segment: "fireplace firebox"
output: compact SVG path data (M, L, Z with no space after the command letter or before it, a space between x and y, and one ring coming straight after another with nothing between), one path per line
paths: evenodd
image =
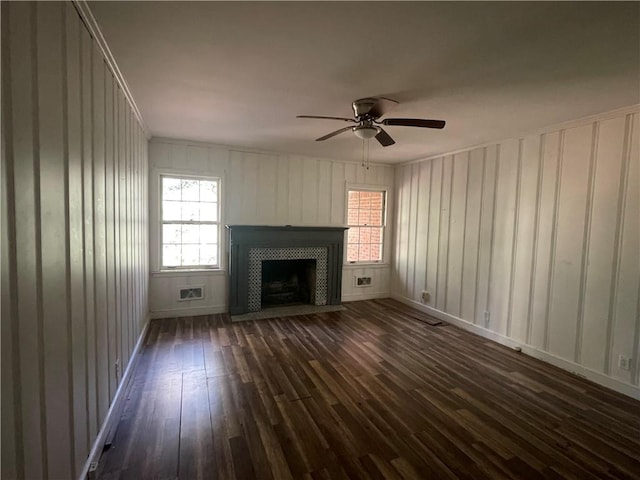
M316 281L316 260L299 260L266 260L262 262L261 308L263 308L302 304L310 304L315 305Z
M228 225L229 265L229 311L232 316L257 311L270 306L279 306L284 304L307 303L314 305L339 305L341 301L343 246L345 227L252 226L244 225ZM276 278L265 281L265 275Z

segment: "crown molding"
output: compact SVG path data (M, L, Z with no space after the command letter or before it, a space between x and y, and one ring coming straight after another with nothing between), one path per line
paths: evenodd
M81 19L100 50L108 67L111 71L116 81L121 89L145 134L148 141L151 136L149 131L127 83L122 73L119 68L115 59L89 6L88 2L84 0L71 0Z

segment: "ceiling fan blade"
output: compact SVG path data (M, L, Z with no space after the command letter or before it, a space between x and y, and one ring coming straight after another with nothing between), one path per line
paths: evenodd
M419 127L440 129L444 128L446 122L441 120L420 119L400 118L388 118L379 123L384 125L395 126L406 126Z
M398 103L397 101L383 97L379 97L377 101L368 112L372 117L377 119L395 107Z
M299 115L298 115L296 118L300 118L319 119L340 120L348 122L351 122L356 123L356 120L349 118L340 117L320 116Z
M382 146L385 147L392 145L396 143L390 136L386 131L381 128L380 129L378 133L375 137Z
M316 139L316 141L322 141L330 138L344 132L349 131L353 129L353 127L345 127L330 133L322 137Z

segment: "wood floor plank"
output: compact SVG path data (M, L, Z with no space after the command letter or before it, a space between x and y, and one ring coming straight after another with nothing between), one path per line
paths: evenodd
M150 326L126 393L112 447L103 454L97 477L103 480L146 479L342 479L524 479L570 479L575 480L640 479L640 403L545 363L433 319L392 299L347 303L344 311L234 323L224 314L154 320Z

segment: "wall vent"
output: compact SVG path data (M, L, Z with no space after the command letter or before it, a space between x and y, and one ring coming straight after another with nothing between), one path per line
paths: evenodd
M204 285L200 286L191 286L179 287L179 296L178 301L186 301L202 299L204 298Z
M370 276L355 276L355 287L368 287L372 286L372 277Z

